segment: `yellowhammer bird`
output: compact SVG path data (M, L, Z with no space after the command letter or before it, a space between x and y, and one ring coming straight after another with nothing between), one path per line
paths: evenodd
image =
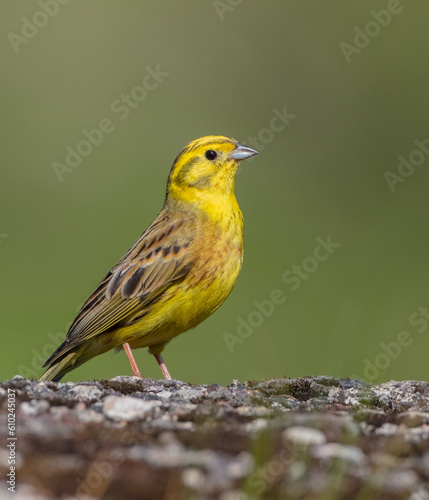
M241 268L243 256L243 218L234 194L235 176L239 162L258 153L232 139L221 136L207 136L188 143L177 155L170 172L164 206L152 224L106 276L82 307L68 332L65 340L45 363L49 367L40 379L58 381L68 372L94 357L111 349L125 347L134 375L142 377L130 349L145 347L155 356L165 378L172 379L160 354L166 345L174 337L196 326L214 312L230 294Z

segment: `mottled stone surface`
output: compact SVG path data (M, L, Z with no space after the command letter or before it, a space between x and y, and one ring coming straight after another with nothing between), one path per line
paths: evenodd
M235 381L230 385L192 386L183 382L119 377L111 380L61 384L32 381L16 376L13 380L0 383L1 484L0 499L31 500L51 498L159 499L216 499L226 500L275 499L394 499L429 500L429 384L417 381L390 382L372 387L356 380L337 380L326 377L239 382ZM7 389L15 390L17 410L16 470L17 493L8 495L5 479L9 470L7 440Z

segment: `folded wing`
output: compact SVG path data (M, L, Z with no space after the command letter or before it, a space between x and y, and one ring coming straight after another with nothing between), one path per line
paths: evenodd
M90 338L122 325L141 311L148 308L153 301L159 299L168 287L185 277L192 267L190 251L194 233L193 221L172 221L165 217L158 217L121 260L108 274L85 303L71 326L64 343L51 357L45 365L51 364L71 350Z

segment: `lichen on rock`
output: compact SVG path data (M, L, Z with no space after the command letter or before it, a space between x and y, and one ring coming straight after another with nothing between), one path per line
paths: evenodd
M165 499L197 499L248 500L256 498L278 499L361 498L385 498L423 500L429 497L429 384L417 381L393 382L372 386L357 380L338 380L326 377L239 382L234 380L227 388L218 384L195 386L181 382L119 377L109 380L62 384L27 380L17 376L0 384L2 441L6 443L7 389L15 390L17 407L17 492L12 498L31 500L68 496L72 498ZM2 478L6 477L8 467L4 447L1 464ZM7 484L3 482L1 495L7 495Z

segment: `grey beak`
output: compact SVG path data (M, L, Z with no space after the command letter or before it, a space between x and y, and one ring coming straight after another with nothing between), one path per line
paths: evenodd
M239 144L237 144L235 148L230 155L230 158L236 160L243 160L258 154L258 151L255 150L243 145Z

